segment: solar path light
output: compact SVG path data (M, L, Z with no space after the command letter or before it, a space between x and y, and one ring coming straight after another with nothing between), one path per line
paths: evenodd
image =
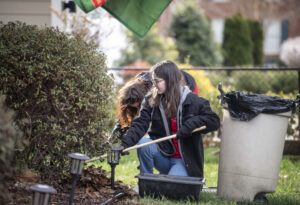
M118 144L114 144L111 146L111 150L108 151L107 158L107 162L110 164L111 168L111 188L114 189L114 182L115 170L115 166L119 164L120 154L124 147Z
M79 153L72 153L68 155L71 161L70 162L70 172L72 176L73 180L72 181L72 189L69 201L69 205L72 205L73 203L74 196L76 185L78 179L82 174L85 161L90 159L89 157L83 154Z
M34 191L33 192L32 205L49 205L51 200L50 199L50 194L56 193L56 190L52 187L45 184L36 184L32 186L31 185L30 190Z

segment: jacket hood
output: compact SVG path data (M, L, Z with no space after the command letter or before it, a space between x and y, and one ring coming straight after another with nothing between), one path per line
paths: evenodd
M182 123L182 105L185 100L187 96L191 91L187 86L180 86L180 97L181 95L179 106L178 104L177 119L177 123L178 131L181 127Z

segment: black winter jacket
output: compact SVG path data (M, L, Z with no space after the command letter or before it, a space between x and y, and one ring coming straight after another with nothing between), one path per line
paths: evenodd
M211 110L209 103L206 99L200 97L193 93L189 93L183 103L182 114L182 127L179 129L178 134L181 130L184 130L182 138L178 140L182 157L189 176L198 177L203 177L203 170L204 158L202 138L201 133L207 133L218 129L220 125L219 117ZM152 109L149 104L149 100L151 96L147 96L143 102L139 116L133 121L131 126L126 135L122 137L122 144L125 148L130 147L138 143L138 142L145 134L148 130L151 121L152 122L148 134L152 140L158 139L166 136L166 132L164 128L163 121L158 107ZM163 155L170 156L176 152L172 140L169 140L158 143L158 149ZM191 134L192 130L205 125L207 130L205 130ZM170 126L170 121L168 118L169 128Z

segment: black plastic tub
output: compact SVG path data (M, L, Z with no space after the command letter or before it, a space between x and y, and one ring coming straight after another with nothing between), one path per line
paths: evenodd
M184 199L188 199L192 200L199 201L200 192L202 189L204 183L205 185L205 178L192 177L174 176L168 175L152 174L148 174L140 174L136 177L138 178L139 194L142 197L146 196L157 197L161 197L163 196L169 199L173 199L177 200Z

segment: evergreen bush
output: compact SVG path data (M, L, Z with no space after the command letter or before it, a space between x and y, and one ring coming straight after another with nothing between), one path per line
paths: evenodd
M252 20L248 20L248 22L250 29L251 34L251 38L253 45L252 55L253 57L253 64L256 66L262 65L263 63L263 55L264 57L263 50L263 31L262 26L258 21Z
M80 152L91 156L104 152L104 136L111 123L110 109L113 90L113 81L107 74L107 68L104 55L98 51L96 45L88 43L78 36L72 37L53 28L40 28L18 22L5 24L0 21L0 93L7 95L6 102L9 107L16 111L16 123L23 132L25 137L30 142L23 152L18 155L18 159L25 162L30 169L34 169L42 173L41 177L50 179L55 174L60 174L63 170L67 170L68 154L74 152ZM23 119L27 119L28 123L24 123Z
M236 15L231 18L227 18L225 21L223 42L222 46L224 51L224 66L234 66L253 65L253 60L252 52L253 44L251 38L251 34L249 26L247 21L240 15Z
M170 30L172 35L176 41L176 46L179 53L178 59L180 63L187 63L191 64L195 66L216 66L222 64L222 57L220 49L217 45L213 40L213 34L210 25L209 21L202 15L197 11L195 6L187 5L182 11L175 14L173 20ZM188 62L185 61L188 59Z

